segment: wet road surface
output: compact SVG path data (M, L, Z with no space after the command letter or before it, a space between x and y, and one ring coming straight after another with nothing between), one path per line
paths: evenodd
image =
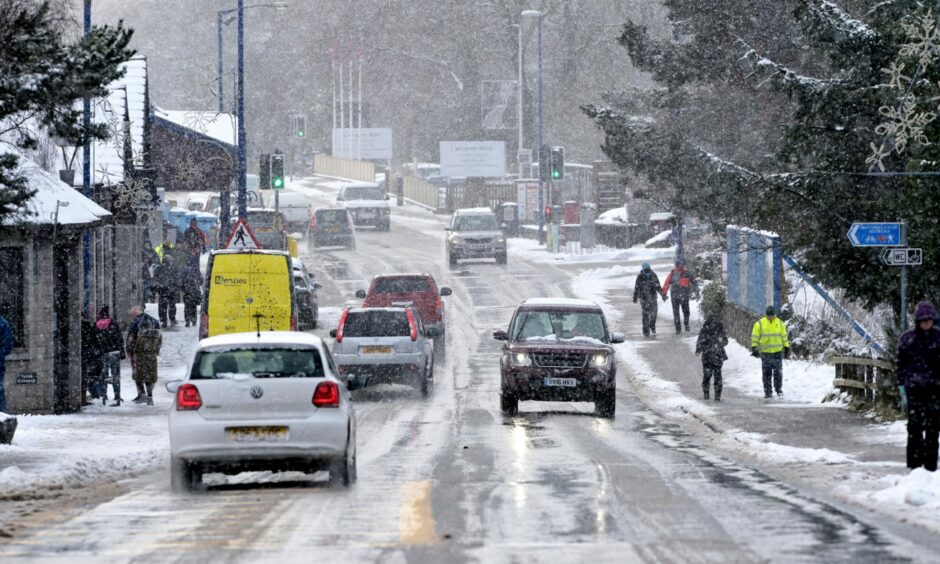
M0 559L42 561L225 562L229 561L418 562L884 562L931 561L938 546L919 546L757 471L714 453L643 406L629 385L629 366L620 365L616 419L595 418L590 403L522 402L519 416L505 417L499 410L498 342L489 337L493 329L506 327L515 305L527 297L567 295L568 275L551 267L527 265L511 257L507 268L481 261L449 270L443 260L443 222L419 214L409 223L395 208L391 233L359 232L358 251L319 251L306 261L324 287L320 307L342 305L377 272L427 271L455 292L447 301L447 350L438 360L433 391L428 399L417 398L410 389L391 386L357 391L359 480L351 489L329 488L320 476L255 474L226 479L210 476L208 490L194 495L171 494L167 470L123 483L128 493L26 522L13 538L0 539Z

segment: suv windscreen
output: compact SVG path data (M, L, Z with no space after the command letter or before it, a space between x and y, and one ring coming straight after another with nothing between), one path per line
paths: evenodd
M498 227L494 215L465 215L456 217L454 228L457 231L497 231Z
M346 187L343 192L343 198L346 200L383 200L384 198L383 194L380 188L376 187L354 187Z
M592 339L608 343L607 333L602 314L591 312L573 312L521 311L517 315L513 325L513 333L510 338L514 341L572 339L583 338Z
M338 225L336 224L345 225L347 222L347 214L345 210L321 210L316 213L317 221L319 224L332 225Z
M325 377L319 350L313 349L298 349L272 348L270 349L250 349L200 352L196 359L190 377L193 380L220 379L233 378L239 375L246 375L258 378L310 378Z
M374 337L405 336L410 335L410 328L405 311L399 311L363 310L365 311L352 311L348 313L343 331L343 337Z
M427 279L414 277L415 278L380 278L375 281L372 289L372 293L381 294L420 293L429 291L429 285Z

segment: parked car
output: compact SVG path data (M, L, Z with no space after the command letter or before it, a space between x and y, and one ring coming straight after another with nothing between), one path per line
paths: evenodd
M200 338L224 334L248 332L297 330L297 321L292 268L289 255L285 252L257 250L221 250L210 253L208 261L200 324Z
M333 355L341 376L347 380L350 390L381 383L394 383L411 385L423 395L427 395L433 378L434 364L434 348L433 339L438 333L437 328L426 328L412 307L367 308L346 308L342 313L338 327L330 332L330 336L336 339L333 349Z
M355 227L349 214L345 208L318 208L313 213L308 224L307 241L308 249L311 253L315 248L323 246L333 246L340 245L352 250L356 249Z
M356 417L346 386L335 369L328 349L318 337L304 333L274 332L233 334L203 340L199 343L191 369L184 379L169 381L165 387L176 397L169 416L171 487L177 491L200 489L204 473L233 474L246 471L298 471L310 473L328 469L330 482L349 486L356 478Z
M446 230L445 252L448 264L454 267L462 259L494 258L497 264L507 264L507 249L506 238L501 230L494 214L489 208L477 208L475 209L460 209L455 211Z
M292 258L292 272L299 330L314 329L318 326L318 299L317 292L322 286L313 280L313 275L306 268L303 262L297 258Z
M206 210L210 196L208 193L192 193L187 198L185 208L190 211L197 211L202 212Z
M263 249L270 250L280 250L284 251L288 250L287 235L283 213L261 208L247 208L249 227ZM231 228L233 228L238 219L236 207L231 215Z
M452 290L446 286L438 289L435 279L428 273L381 274L374 277L367 292L363 290L356 291L356 298L364 299L363 307L412 307L417 310L423 324L427 327L438 328L439 337L443 337L445 330L445 304L442 297L452 295Z
M355 225L370 225L381 231L388 231L390 227L390 209L388 201L388 196L376 183L358 182L344 185L340 190L337 199L337 206L348 210Z
M501 410L508 414L516 414L519 401L528 400L557 401L594 401L597 415L614 417L616 401L616 364L612 344L624 342L623 333L610 333L602 310L597 304L583 300L551 299L530 299L519 305L512 318L508 331L497 330L493 335L496 340L504 341L500 363L501 381Z
M281 191L277 198L277 209L284 217L287 228L291 231L303 230L310 220L312 211L312 206L301 193ZM275 210L275 198L271 197L268 203L267 210Z

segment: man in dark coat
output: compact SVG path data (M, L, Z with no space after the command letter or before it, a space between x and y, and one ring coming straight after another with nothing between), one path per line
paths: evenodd
M166 251L161 262L156 268L152 282L158 294L158 314L163 328L169 325L176 325L176 305L179 294L179 281L176 252Z
M6 357L12 352L14 345L14 339L12 329L9 323L0 315L0 412L7 413L8 408L6 403L4 379L5 379Z
M940 329L936 328L937 311L932 303L925 301L917 305L914 316L915 326L900 336L897 357L897 375L902 402L907 404L908 418L907 466L912 469L923 466L927 471L936 471L938 460L938 436L940 432Z
M689 319L690 314L689 301L693 294L697 300L699 296L698 285L692 272L686 270L684 260L679 259L675 262L675 267L665 279L662 289L663 302L667 299L667 293L671 297L676 333L680 335L682 327L680 316L680 308L684 319L685 332L690 332Z
M640 274L636 277L633 299L633 303L637 303L639 298L642 311L642 327L644 336L656 335L656 324L658 309L658 298L661 294L660 286L660 282L657 275L651 269L649 262L643 262Z
M97 349L96 336L96 327L87 311L82 311L81 322L81 341L82 345L81 358L83 404L87 404L86 400L89 395L91 399L99 399L99 387L98 383L101 370L100 361L100 354Z
M199 228L196 219L191 219L189 226L182 234L179 239L177 245L177 249L181 250L183 254L197 257L206 250L208 238L206 234Z
M99 393L102 399L102 404L106 404L107 398L107 385L109 380L113 387L115 400L112 406L118 406L122 403L121 394L121 380L120 367L121 361L126 357L122 332L117 321L111 318L108 306L102 306L95 324L95 332L96 347L100 354L102 369L99 384Z
M157 359L162 343L162 336L160 332L160 323L154 318L145 313L140 307L134 306L130 312L133 318L129 327L126 341L127 349L130 354L134 380L136 385L138 396L132 401L139 404L153 405L153 387L157 379Z
M702 386L705 400L709 399L710 380L714 380L714 401L720 401L722 389L722 376L721 371L724 361L728 358L725 350L728 340L722 323L716 315L712 314L708 316L697 339L695 354L701 356L703 367L703 375Z
M202 277L198 262L187 264L181 274L181 287L183 296L184 310L184 319L186 327L197 325L197 308L201 299Z

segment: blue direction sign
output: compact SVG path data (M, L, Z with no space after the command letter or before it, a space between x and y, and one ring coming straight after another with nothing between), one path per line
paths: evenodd
M903 224L899 222L894 223L853 223L847 235L852 245L859 247L883 247L898 246L902 245L903 233Z

